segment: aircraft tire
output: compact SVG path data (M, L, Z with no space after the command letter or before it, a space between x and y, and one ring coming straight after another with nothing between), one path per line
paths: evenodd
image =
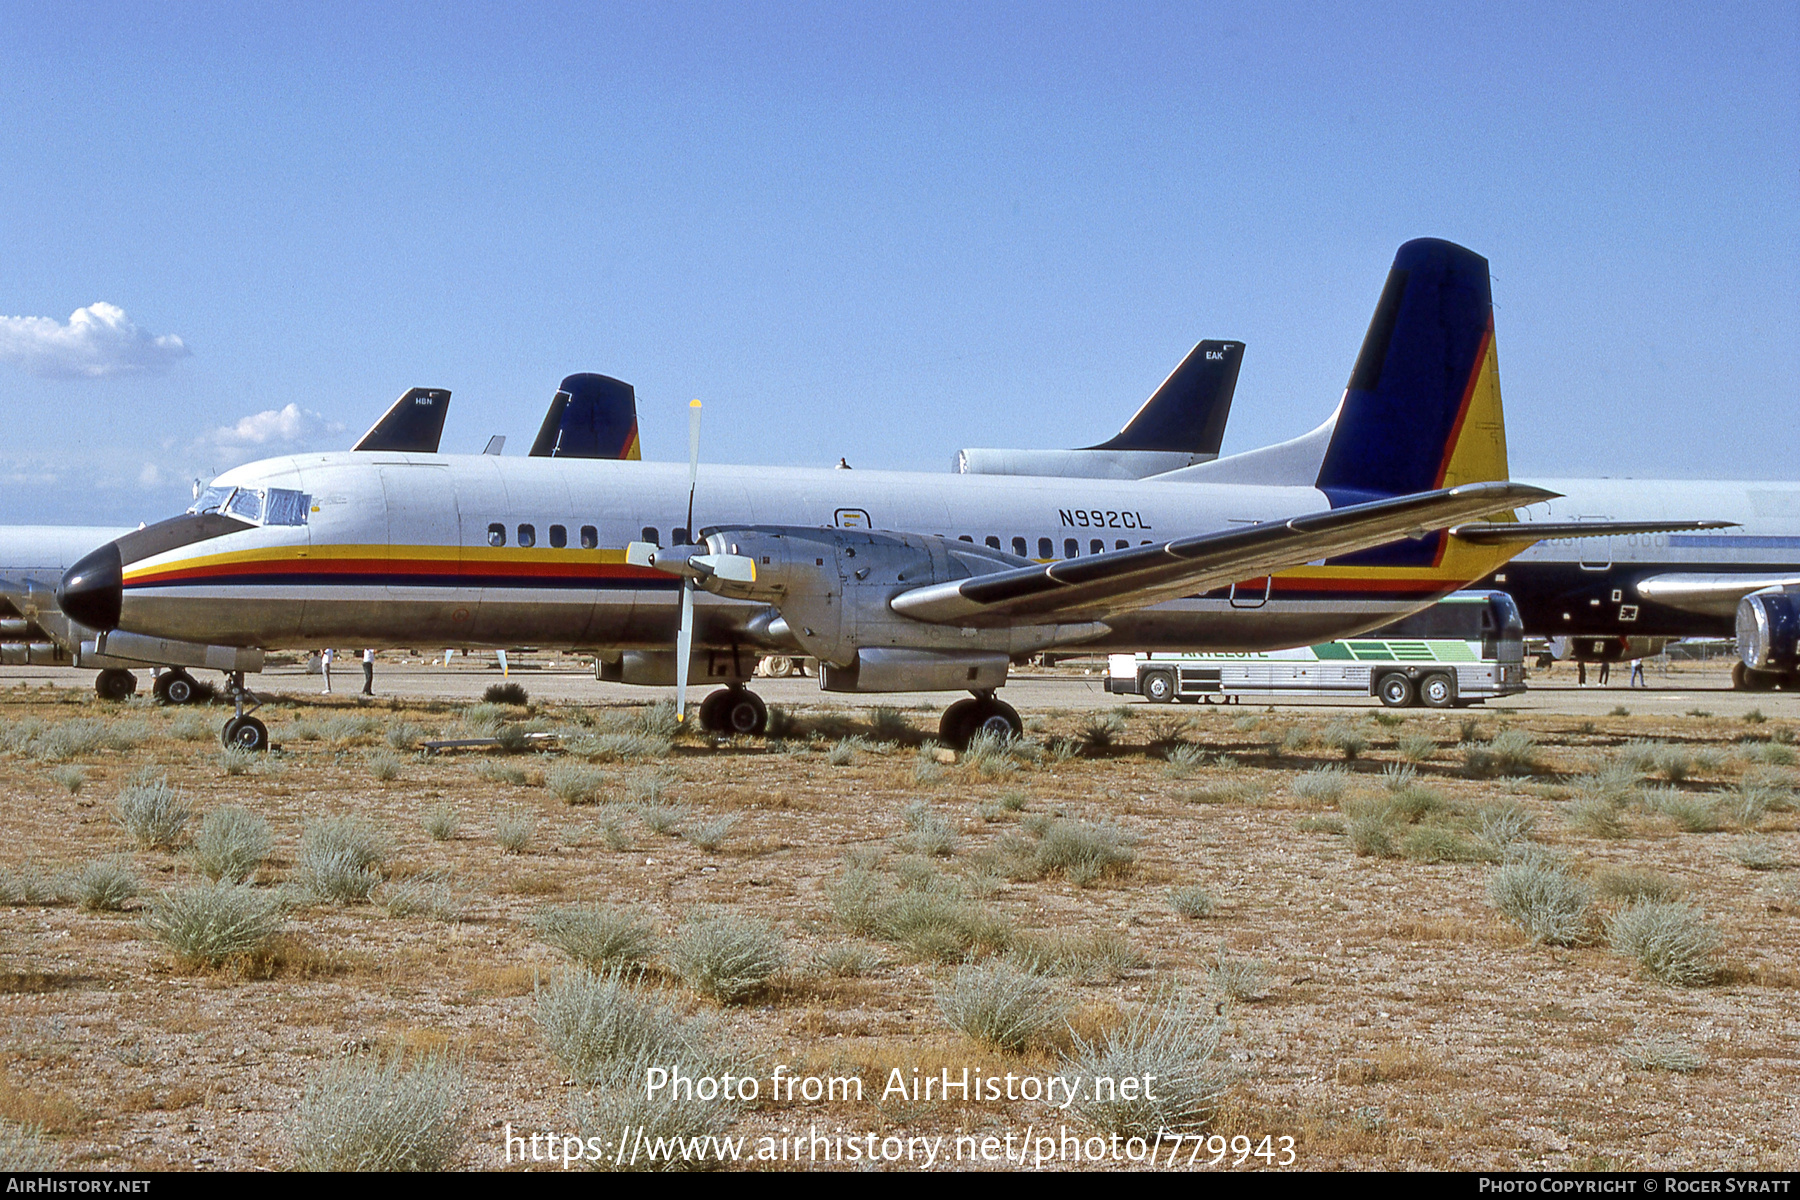
M956 701L946 708L940 719L939 741L944 745L958 751L966 748L969 734L965 729L968 719L979 703L975 699L970 698Z
M1419 683L1417 690L1419 702L1427 707L1442 709L1452 707L1455 703L1457 695L1455 684L1450 676L1440 673L1434 673L1424 677Z
M761 735L767 727L767 706L756 694L745 689L727 689L718 695L723 696L716 711L717 731L733 735Z
M266 751L269 746L269 736L266 726L254 716L232 717L225 724L221 732L221 741L225 747L254 752Z
M197 696L198 688L195 680L184 671L177 670L165 673L156 680L154 690L157 698L166 704L177 706L192 703Z
M1382 677L1377 686L1377 694L1383 705L1390 708L1403 708L1412 705L1415 699L1415 694L1412 682L1405 674L1393 672Z
M1769 691L1774 689L1779 679L1777 673L1764 671L1746 667L1743 672L1742 690L1757 692Z
M129 699L137 691L137 679L130 671L119 668L107 668L100 671L95 680L96 693L102 700L113 701L123 701Z
M785 655L772 655L763 658L760 665L762 669L760 673L769 678L788 678L798 673L793 658Z
M1017 712L1010 705L996 699L976 701L976 707L965 718L963 724L963 741L964 747L977 736L984 734L992 735L1004 741L1016 739L1023 734L1023 724Z
M1148 672L1143 678L1141 688L1145 699L1153 703L1169 703L1177 700L1177 689L1173 676L1167 671Z
M701 729L708 732L727 732L722 722L720 712L721 705L730 694L730 689L720 689L707 696L700 706L698 716Z

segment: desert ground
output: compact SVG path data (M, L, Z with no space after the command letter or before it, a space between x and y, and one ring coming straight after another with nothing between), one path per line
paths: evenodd
M1163 707L1109 695L1078 665L1008 687L1029 728L1023 743L954 754L932 743L944 697L825 697L810 678L769 682L777 737L729 740L675 731L666 694L603 685L560 661L440 665L385 655L369 700L353 663L328 696L296 666L257 679L276 749L253 757L219 748L225 705L102 704L81 672L11 670L0 678L0 1141L10 1162L82 1170L247 1169L394 1163L356 1145L405 1142L423 1166L562 1170L506 1136L581 1136L612 1167L646 1130L745 1138L739 1168L855 1168L845 1138L887 1167L952 1168L1044 1167L1210 1169L1796 1169L1800 1113L1800 696L1729 692L1723 662L1652 670L1650 689L1576 688L1563 667L1516 700L1463 711L1386 713L1367 702ZM673 1069L758 1080L755 1098L655 1107L618 1032L633 1022ZM1165 1140L1147 1150L1141 1106L1090 1104L1094 1076L1155 1068ZM963 1071L1016 1082L1015 1096L896 1094L890 1084ZM205 889L251 927L241 945L210 926ZM1080 1102L1024 1098L1025 1080L1074 1079ZM795 1161L789 1137L837 1136L837 1159ZM781 1076L840 1081L837 1098L779 1094ZM1027 1155L954 1155L958 1136ZM528 705L482 701L502 681L523 687ZM426 742L485 738L500 743L429 751Z

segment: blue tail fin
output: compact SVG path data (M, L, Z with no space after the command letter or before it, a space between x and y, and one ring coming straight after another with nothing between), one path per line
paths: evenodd
M529 453L534 457L553 457L628 460L640 459L634 389L630 384L598 374L582 373L564 378Z
M434 454L438 451L451 393L448 389L412 388L403 394L363 436L353 447L352 451L392 451Z
M1216 456L1220 448L1235 389L1244 350L1243 342L1206 340L1199 343L1143 405L1119 434L1106 442L1085 449L1175 452Z
M1493 335L1492 303L1487 259L1441 239L1418 239L1400 247L1354 367L1316 484L1336 506L1508 476Z

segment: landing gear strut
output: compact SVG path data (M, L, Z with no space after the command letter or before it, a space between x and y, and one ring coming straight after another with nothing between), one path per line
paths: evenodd
M228 678L227 689L234 703L235 715L224 724L221 733L221 740L225 747L255 752L266 751L269 746L269 735L265 725L249 713L260 707L261 701L244 687L243 672L232 672Z
M95 681L96 692L100 699L110 701L123 701L135 694L137 687L137 678L130 671L119 668L106 668L99 672Z
M976 736L984 734L1007 741L1022 735L1023 725L1018 713L1008 704L997 699L992 691L975 692L972 699L959 700L947 707L940 720L940 742L953 749L964 750Z
M699 714L702 730L732 735L760 735L767 727L767 709L761 698L741 686L730 686L714 692L702 702Z

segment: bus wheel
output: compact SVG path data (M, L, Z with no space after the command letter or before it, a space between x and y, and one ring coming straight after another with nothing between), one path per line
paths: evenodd
M1147 700L1154 703L1169 703L1176 699L1176 688L1173 676L1163 670L1146 673L1141 684L1141 690Z
M1453 681L1449 676L1439 673L1426 676L1420 683L1418 689L1421 702L1429 708L1448 708L1454 705L1456 698L1456 689Z
M1408 707L1413 703L1414 693L1412 682L1404 674L1390 673L1381 679L1377 688L1377 693L1383 705L1392 708Z

